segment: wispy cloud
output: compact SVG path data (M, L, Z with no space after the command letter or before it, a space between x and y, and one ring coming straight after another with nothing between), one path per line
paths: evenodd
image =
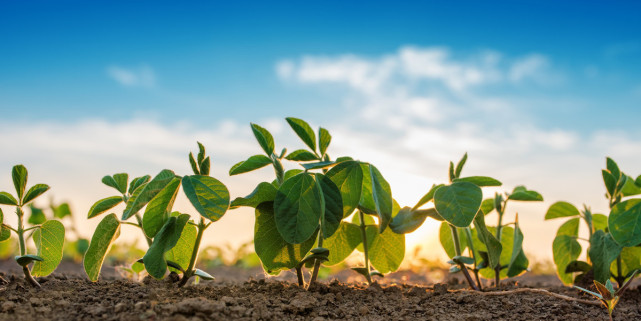
M127 68L115 65L113 65L108 67L106 71L108 76L123 86L128 87L136 87L153 88L156 84L156 77L153 69L146 65L135 68Z

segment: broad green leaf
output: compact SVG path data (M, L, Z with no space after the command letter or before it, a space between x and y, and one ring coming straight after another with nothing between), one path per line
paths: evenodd
M347 161L338 164L329 170L325 175L330 178L339 189L341 194L343 205L343 217L346 217L350 215L358 205L361 198L361 193L363 181L363 172L359 163L355 161Z
M565 272L568 265L572 262L577 260L581 252L581 246L578 242L575 237L567 235L560 235L555 237L553 244L553 258L559 278L564 284L571 284L573 280L572 274Z
M328 169L338 164L338 163L330 161L319 161L321 162L308 163L300 164L301 166L307 170L322 169Z
M611 235L600 230L597 230L592 236L590 240L590 247L588 253L593 266L594 278L597 281L604 283L610 279L610 268L611 264L621 252L621 246L613 239Z
M101 214L116 206L122 202L123 200L122 196L111 196L113 197L108 197L100 200L93 204L89 211L88 216L89 219Z
M25 205L44 193L50 188L48 185L44 184L36 184L30 188L24 196L23 203L23 205Z
M501 182L493 178L484 176L470 176L472 177L457 178L452 181L455 182L469 182L474 184L480 187L493 186L501 186L502 184Z
M461 160L458 162L455 170L454 177L459 177L466 162L468 157L467 153L465 153Z
M391 220L393 208L392 192L389 184L375 167L371 164L361 163L361 169L363 173L363 181L360 201L359 205L366 214L376 214L379 218L379 232L383 232Z
M301 119L291 117L287 117L286 119L290 126L307 146L313 151L317 150L316 149L316 140L314 132L310 125Z
M568 264L566 268L565 273L573 273L578 272L585 273L591 270L592 266L588 263L583 261L573 261Z
M240 162L236 164L230 169L229 174L230 176L248 172L259 169L273 163L269 157L262 155L254 155L248 159Z
M252 192L252 193L244 197L239 197L232 201L230 208L232 209L237 208L242 206L246 206L256 208L260 204L264 202L273 202L276 196L277 192L277 188L273 185L269 183L265 182L261 182Z
M641 188L641 175L639 175L635 180L634 182L636 186Z
M579 226L580 222L580 218L576 217L571 219L567 221L559 227L556 234L557 236L562 235L567 235L571 236L578 237Z
M323 156L325 155L332 138L329 132L324 128L320 127L319 130L319 147L320 155Z
M566 217L571 217L580 216L580 212L575 206L567 202L560 201L551 205L545 215L545 220Z
M180 186L181 180L179 177L174 177L148 204L142 217L143 226L143 230L146 236L150 238L153 238L163 226L168 216L172 209Z
M318 160L318 157L313 153L309 151L302 149L298 149L300 150L296 150L285 157L287 160L294 161L313 161Z
M617 204L611 209L608 221L609 230L615 240L623 247L635 246L641 243L641 199L631 199Z
M513 193L509 195L508 199L510 200L521 201L543 201L543 198L538 192L534 191L528 190L523 186L517 186L513 191Z
M487 215L492 212L495 208L495 203L494 198L484 199L481 205L481 212L485 215Z
M341 192L331 179L321 174L314 174L319 187L323 195L324 205L324 213L322 217L322 230L323 238L327 238L334 234L338 228L343 218L343 210Z
M117 190L121 193L124 194L127 192L127 188L128 174L124 173L119 173L112 176L107 175L103 177L102 180L103 184L104 184L113 188Z
M261 147L269 157L273 154L274 150L274 141L272 135L267 130L260 126L252 123L251 127L255 137Z
M275 219L276 225L284 240L289 243L294 244L299 244L309 239L318 227L322 214L321 193L312 175L305 173L301 173L285 181L278 190L274 203Z
M12 169L12 177L13 181L17 194L17 198L20 204L23 204L22 200L25 190L28 177L28 173L26 167L20 164L21 165L15 165Z
M18 201L10 194L6 192L0 192L0 204L17 206L18 205Z
M434 195L436 191L437 190L441 187L445 185L441 184L433 184L429 191L421 198L413 208L414 210L419 208L425 204L433 200Z
M288 243L283 239L276 226L274 214L274 205L271 201L259 204L255 212L256 217L254 229L254 245L256 254L258 255L267 273L272 274L278 274L281 270L285 270L293 268L300 262L315 244L318 228L309 239L300 244L292 244Z
M608 229L608 216L607 216L603 214L593 214L592 217L592 224L594 231L599 230L607 231L605 230Z
M628 275L636 270L641 269L641 247L623 247L620 254L622 263L621 266L621 274L624 276ZM618 270L617 265L617 260L615 259L612 263L610 269L612 274L616 275Z
M41 257L37 255L26 254L26 255L15 256L14 258L19 265L24 267L28 265L33 262L43 261L44 259Z
M287 180L303 172L303 170L299 169L290 169L292 170L287 170L284 174L284 180Z
M621 176L622 173L621 172L618 166L615 161L608 157L606 157L606 166L607 170L611 173L616 180L618 180Z
M456 255L454 243L453 241L451 228L447 222L443 222L440 226L439 231L439 239L442 246L449 258L452 258ZM464 234L463 230L459 229L457 233L460 241L461 253L467 248L468 244L467 238Z
M33 206L30 206L30 213L31 211L28 221L28 223L34 225L38 225L43 223L47 220L43 210L40 209Z
M473 241L479 240L480 244L475 244L475 249L478 251L484 251L488 253L488 261L490 270L502 263L506 265L510 262L511 256L512 243L508 243L508 239L512 239L512 235L508 231L512 228L504 227L500 243L494 234L496 232L490 230L485 223L485 215L477 215L474 220L474 225L475 229L473 231L477 234Z
M323 246L329 250L329 254L328 259L330 259L322 264L329 266L335 265L341 262L351 254L362 241L362 237L360 227L355 224L344 222L339 227L339 229L330 237L323 241Z
M145 270L144 265L142 262L135 261L131 266L132 271L133 271L137 274L138 274Z
M90 280L94 282L98 280L99 276L105 257L114 241L118 238L120 227L120 222L115 214L109 214L103 218L96 228L92 237L89 247L85 253L84 262L84 268Z
M186 224L181 232L180 237L178 241L175 246L165 253L165 260L177 263L184 270L188 268L195 244L198 232L196 226L190 224ZM176 269L170 268L171 271Z
M377 234L374 238L369 247L369 259L375 269L383 274L396 271L400 265L404 257L405 251L405 235L395 233L390 229L386 229L381 233ZM375 229L375 227L366 227L369 229Z
M511 262L514 246L514 228L505 225L502 229L500 245L501 245L501 249L500 254L497 258L499 263L502 267L507 267ZM495 278L495 271L491 264L488 250L486 246L480 241L478 228L472 230L473 243L476 251L480 251L488 253L487 262L488 260L488 266L480 270L480 275L486 278L491 279ZM517 254L512 272L514 275L518 275L526 269L529 263L527 259L523 253ZM508 268L503 268L499 274L500 278L508 277ZM493 236L496 235L496 227L487 227L489 234Z
M34 276L46 276L53 272L61 261L63 254L63 250L65 235L65 230L63 224L56 220L48 220L41 227L34 232L33 239L37 249L37 255L43 258L43 261L35 262L31 271Z
M150 175L145 175L140 177L134 178L131 182L129 186L128 193L131 194L144 184L150 181L151 177Z
M2 225L4 221L4 215L1 209L0 210L0 242L4 242L5 241L11 237L11 230L2 226Z
M177 217L170 217L157 234L147 252L143 258L143 262L148 273L153 277L157 279L162 279L167 271L168 266L165 257L165 253L172 249L178 242L185 226L190 218L189 214L182 214Z
M183 190L188 199L197 211L204 217L212 221L216 221L220 219L229 208L230 200L229 192L227 188L223 183L212 177L208 176L193 175L191 176L184 176L182 180Z
M523 241L523 234L519 226L518 221L518 216L517 216L514 229L513 236L513 244L511 256L508 266L507 273L507 277L514 277L526 271L528 267L529 262L525 255L522 247Z
M128 219L134 215L150 201L176 177L175 173L170 170L163 170L149 182L142 186L139 193L137 189L127 202L127 205L123 213L122 218L123 221Z
M471 224L480 208L482 201L482 191L477 185L467 182L456 182L448 186L444 186L440 188L435 192L434 199L435 207L438 213L447 221L451 224L458 227L466 227Z
M608 195L613 195L615 191L617 182L616 178L609 172L606 170L602 170L602 175L604 183L605 186L608 193Z
M57 206L52 206L52 210L55 218L63 219L64 217L73 215L72 214L69 204L67 203L63 203Z
M625 182L623 187L621 191L622 191L624 197L632 196L641 194L641 187L640 187L635 184L635 180L632 177L625 175Z
M396 233L401 234L411 233L421 226L427 217L431 217L437 220L443 220L435 209L433 208L423 210L421 209L417 210L413 210L408 207L403 207L398 213L392 220L388 226Z

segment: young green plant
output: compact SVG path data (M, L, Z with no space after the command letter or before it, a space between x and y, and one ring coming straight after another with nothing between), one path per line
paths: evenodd
M629 286L637 272L638 271L634 271L630 277L623 284L619 289L615 290L613 285L609 279L604 284L598 281L594 280L594 284L598 292L598 293L576 286L574 287L591 295L597 298L607 308L610 321L613 321L613 313L614 309L625 291Z
M34 276L46 276L53 272L60 262L62 258L62 252L64 244L65 230L63 225L60 221L54 220L48 220L40 221L30 227L25 227L24 220L25 215L23 207L30 204L36 198L49 190L49 186L45 184L37 184L26 190L28 174L27 169L22 165L15 165L12 170L12 178L16 193L15 197L7 192L0 192L0 204L9 205L15 207L16 213L18 218L17 227L14 228L4 223L4 215L0 208L0 224L1 222L0 241L7 240L10 236L11 231L15 232L18 238L20 254L14 258L22 268L26 279L29 283L36 287L40 287L40 285L34 278ZM33 238L37 251L36 255L27 253L27 245L25 241L25 233L33 231ZM34 263L30 270L28 266L32 263Z

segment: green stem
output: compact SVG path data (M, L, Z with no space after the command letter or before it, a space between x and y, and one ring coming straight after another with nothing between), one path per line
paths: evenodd
M19 242L20 251L20 255L23 256L26 254L26 246L24 236L24 232L25 232L23 220L24 213L20 207L17 208L18 222L18 226L17 231ZM27 281L32 285L38 288L42 286L34 279L28 267L23 265L23 272Z
M456 227L450 224L448 224L450 227L454 244L456 256L461 256L461 249L460 242L458 234L457 229ZM467 281L471 288L477 291L479 290L479 289L471 278L471 277L467 268L464 263L458 263L459 267L464 275Z
M143 226L142 221L142 219L139 214L140 213L136 213L135 216L139 226L142 231L143 228L141 227ZM147 237L146 233L145 235L143 230L143 236L144 236L146 241L149 247L150 245L151 247L152 242L151 238Z
M178 286L180 287L184 286L194 273L194 268L203 234L205 229L209 226L205 224L204 218L201 217L200 222L198 226L198 232L197 236L192 253L189 265L184 274Z
M295 267L297 275L298 283L300 287L304 287L305 285L304 276L302 270L302 264L300 264Z
M473 270L477 284L480 290L482 290L483 289L481 281L480 282L479 272L477 268L476 253L473 244L472 239L472 235L470 227L468 227L464 229L468 240L468 247L469 245L471 255L474 261L474 268Z
M502 211L498 213L498 223L496 231L496 237L500 244L501 241L502 229L503 228L502 224L503 214L505 213L505 209L507 205L507 201L506 199L503 206ZM500 282L500 274L501 270L500 263L499 261L498 266L494 267L495 273L495 287L499 288Z
M18 233L18 231L10 226L5 224L2 224L2 227L5 228L6 228L16 233L17 235Z
M370 271L369 265L368 248L367 238L366 227L364 220L364 216L363 212L359 210L358 213L359 213L360 223L360 227L362 238L364 257L364 261L367 272L366 278L369 285L372 283L371 277L369 273Z
M617 276L616 280L620 288L623 284L625 281L625 277L622 276L622 259L620 253L617 257Z
M310 281L308 285L308 289L312 288L311 287L316 281L320 267L321 261L320 259L316 259L315 262L313 269L312 275ZM319 233L318 239L318 243L317 247L319 247L319 248L323 246L323 240L322 229Z

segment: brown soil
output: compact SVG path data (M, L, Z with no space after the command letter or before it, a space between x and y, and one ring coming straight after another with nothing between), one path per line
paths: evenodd
M17 275L4 276L10 282L0 286L0 320L241 320L325 320L329 319L364 320L607 320L607 312L603 307L564 300L540 293L515 293L508 295L491 295L463 290L453 290L447 284L427 286L389 284L368 286L362 283L345 284L335 280L320 284L311 291L307 291L290 282L271 279L253 279L243 282L219 280L178 288L169 281L157 281L150 279L138 282L116 277L105 277L97 283L92 283L81 277L55 273L51 276L39 279L43 288L38 290L31 287ZM635 289L628 292L615 311L615 320L641 320L641 290ZM578 298L591 299L570 288L553 285L546 290ZM513 284L506 289L515 289Z

